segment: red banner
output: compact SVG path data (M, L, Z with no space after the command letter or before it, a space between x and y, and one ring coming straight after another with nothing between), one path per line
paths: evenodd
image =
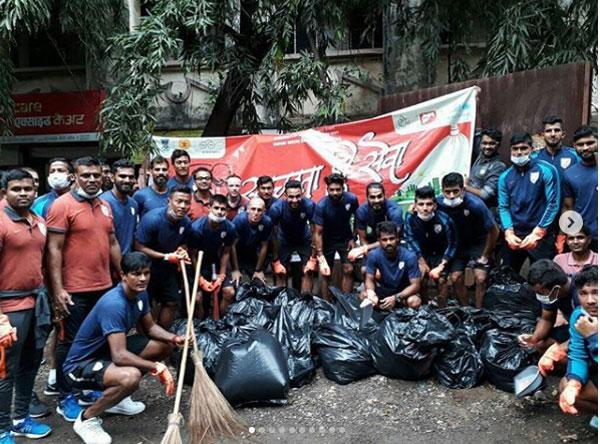
M231 174L238 174L243 180L242 193L248 197L254 193L258 176L271 175L275 183L275 195L280 196L287 180L296 179L302 181L305 195L317 201L325 194L324 177L334 171L343 173L348 178L348 188L364 201L366 185L371 182L382 182L389 196L399 191L399 201L412 201L416 187L430 183L439 193L439 181L442 176L453 171L466 174L469 168L474 127L476 90L469 88L408 108L366 120L312 129L281 135L259 135L219 138L154 138L163 156L168 157L174 149L186 149L192 157L192 168L202 165L209 166L213 174L217 191L224 193L224 179Z
M15 103L15 123L14 132L15 136L28 135L63 134L97 132L97 118L100 107L105 95L104 91L83 91L81 92L65 92L22 94L12 96Z

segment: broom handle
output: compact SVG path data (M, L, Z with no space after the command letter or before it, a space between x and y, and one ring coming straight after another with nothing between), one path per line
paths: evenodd
M179 376L174 407L173 414L178 414L179 412L181 398L182 394L185 370L189 348L189 338L193 324L193 315L195 304L195 298L191 300L186 329L186 336L184 342L184 346L180 365ZM203 252L199 250L198 255L197 267L199 267L201 263L203 255Z
M192 294L190 299L190 290L188 278L186 271L185 261L181 260L180 265L182 271L185 294L186 306L189 313L191 306L191 299L196 299L198 290L198 284L200 276L200 261L197 262L195 271ZM194 332L192 336L194 351L198 355L198 346L196 337Z

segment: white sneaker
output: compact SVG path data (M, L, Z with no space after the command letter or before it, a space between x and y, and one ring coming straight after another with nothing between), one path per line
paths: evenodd
M96 417L86 420L82 420L83 411L78 417L73 426L75 433L82 439L85 444L112 444L112 439L110 435L103 430L102 425L102 421L100 418Z
M135 401L129 396L120 401L119 403L112 407L106 410L106 413L117 414L129 416L133 416L138 414L144 411L146 407L143 402Z

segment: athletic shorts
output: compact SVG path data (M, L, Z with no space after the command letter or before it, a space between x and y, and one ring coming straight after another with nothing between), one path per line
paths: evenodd
M430 256L423 256L426 262L430 269L432 269L438 266L441 262L444 256L440 255L432 255ZM442 277L446 278L448 275L451 268L452 261L449 261L444 268L444 270L441 274Z
M481 255L485 247L485 238L483 241L464 247L460 247L457 251L455 256L453 260L452 260L448 269L451 272L464 271L467 266L468 262L476 261Z
M150 298L151 302L162 303L180 303L183 297L182 286L182 281L181 274L176 267L170 264L154 264L151 270L151 276L147 291Z
M290 245L283 242L279 243L279 259L282 264L288 269L290 265L293 253L297 253L300 257L302 267L306 264L311 254L311 241L307 240L304 244L296 245Z
M380 300L398 293L403 290L397 289L393 289L381 286L376 284L375 291L375 292L377 296ZM406 299L405 299L403 300L402 301L402 306L406 306Z
M83 390L96 390L103 391L105 387L103 382L104 374L109 365L112 364L110 353L107 345L103 350L98 357L88 359L77 364L74 369L65 375L68 384L73 388ZM139 356L148 344L149 340L146 336L140 335L131 335L126 338L127 342L126 347L129 352Z
M323 248L323 254L330 268L333 268L335 257L336 251L339 255L341 264L346 264L350 263L348 256L348 241L335 241L337 242L325 243L324 241Z

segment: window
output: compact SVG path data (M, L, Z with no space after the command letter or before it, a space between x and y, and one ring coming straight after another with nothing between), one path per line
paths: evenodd
M76 35L62 33L56 26L32 36L22 34L17 37L17 44L11 53L11 57L14 64L15 68L34 68L49 67L80 66L85 65L85 49Z

